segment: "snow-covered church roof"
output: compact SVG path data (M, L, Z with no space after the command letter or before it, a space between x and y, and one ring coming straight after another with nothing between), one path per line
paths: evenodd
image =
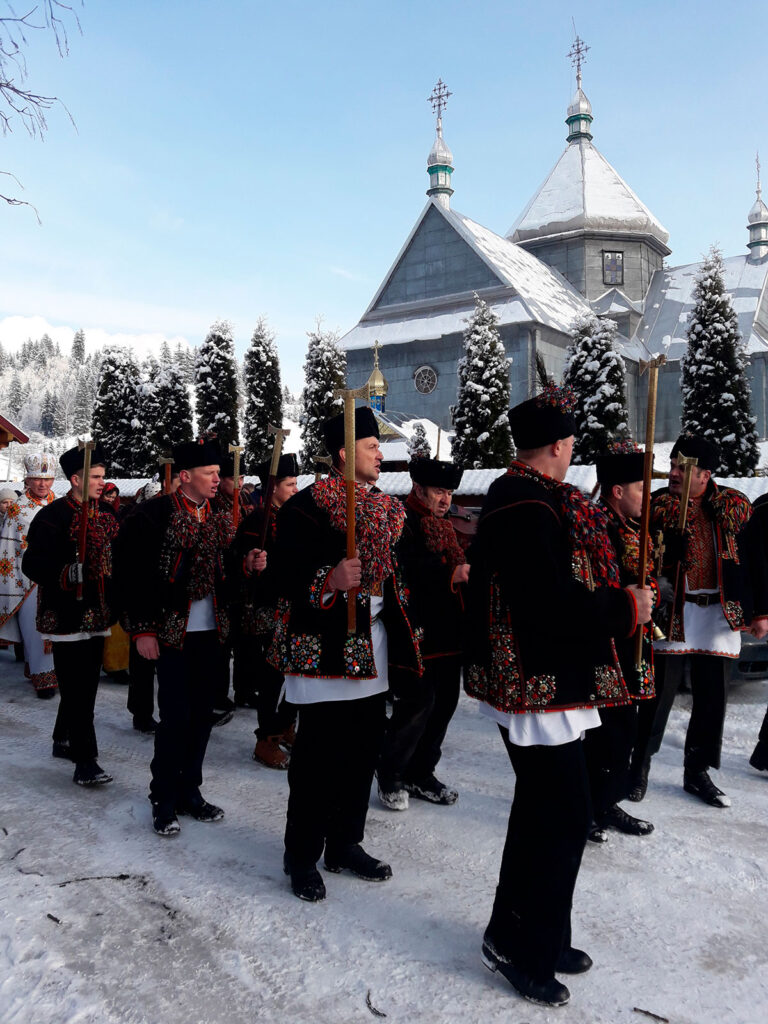
M645 314L633 338L649 353L665 353L668 359L680 359L687 346L686 333L689 317L694 306L693 289L702 263L696 263L654 272L645 302ZM745 254L723 259L725 290L731 295L733 306L738 318L740 332L750 354L768 353L768 257L756 262Z
M519 242L580 230L641 233L651 236L665 247L670 235L588 138L581 137L571 141L544 182L507 233L507 238Z
M435 200L430 198L359 324L345 335L339 343L346 349L368 348L377 338L382 345L419 339L428 340L463 331L474 307L472 295L466 292L460 294L452 308L447 309L443 298L440 309L398 308L390 310L378 302L407 254L412 242L428 215L439 214L489 270L501 288L509 288L510 295L490 298L488 305L503 324L537 322L564 333L570 332L575 317L589 312L589 306L579 292L560 274L517 245ZM428 300L424 305L430 308L435 304Z

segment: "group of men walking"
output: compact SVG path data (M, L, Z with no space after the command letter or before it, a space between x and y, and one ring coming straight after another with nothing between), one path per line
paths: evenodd
M203 440L173 449L178 488L139 505L120 521L101 500L109 452L73 448L59 460L72 490L56 502L31 483L52 466L46 455L31 464L16 520L19 538L11 574L0 567L4 620L16 617L37 692L58 687L61 696L52 752L75 762L74 782L91 787L112 779L99 765L93 718L104 638L118 618L131 638L133 657L156 668L158 716L149 784L154 832L167 838L180 833L179 814L214 823L225 813L202 797L203 763L216 708L227 698L233 654L235 702L258 709L254 757L271 768L287 768L288 789L283 865L295 896L314 903L327 897L319 865L377 883L391 878L392 868L362 847L373 776L383 807L404 812L413 797L449 807L459 794L435 775L461 683L498 728L515 775L515 791L493 907L482 945L483 962L529 1000L564 1005L570 995L556 975L587 971L592 958L571 944L571 904L585 843L605 841L609 829L643 837L654 828L619 805L642 800L684 665L690 667L693 708L685 749L684 789L715 808L729 803L707 772L719 767L727 691L726 660L738 654L740 631L768 632L768 539L764 519L740 493L714 485L718 450L704 438L682 437L673 450L669 486L654 497L648 583L639 583L644 454L626 441L598 459L599 503L565 482L576 430L567 392L552 384L508 413L517 457L489 490L468 555L446 516L462 471L449 463L423 458L411 463L412 490L404 504L377 488L382 458L377 419L367 406L327 421L322 432L333 463L329 474L297 494L295 461L289 455L260 470L267 500L256 512L237 506L240 481L215 441ZM762 734L752 764L768 768L768 737ZM663 625L664 639L654 639L652 615ZM34 516L22 521L20 511L34 504Z

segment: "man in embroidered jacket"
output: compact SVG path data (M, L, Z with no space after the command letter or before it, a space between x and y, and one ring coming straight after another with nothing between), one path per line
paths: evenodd
M595 826L589 837L594 843L607 840L607 828L631 835L647 835L653 831L653 824L628 814L618 803L628 796L630 760L637 732L638 705L654 699L652 628L650 624L644 627L640 668L635 667L635 636L615 641L623 676L633 702L629 704L600 709L601 728L586 731L584 742L591 787ZM637 583L639 569L640 525L644 486L644 452L631 441L618 442L596 460L597 479L600 486L599 507L606 517L609 538L616 554L622 584ZM658 600L658 583L650 577L648 583ZM648 558L648 567L652 569L652 559Z
M668 718L687 663L690 671L692 707L684 748L684 789L713 807L729 807L731 799L713 784L707 769L719 769L728 690L728 660L739 657L742 631L748 623L745 601L749 599L749 587L740 545L743 531L751 515L750 501L737 490L718 487L712 477L720 462L717 446L702 436L681 435L671 451L669 488L655 492L652 505L652 532L663 532L665 551L661 574L666 581L667 613L662 624L668 638L655 643L657 699L652 720L641 713L641 731L634 758L635 781L632 799L644 797L651 757L659 750ZM684 474L678 455L698 458L692 470L688 514L684 538L677 529Z
M233 609L235 617L234 660L233 685L236 704L256 708L258 716L257 739L252 756L254 760L272 769L287 770L293 740L296 709L282 697L284 678L282 673L269 664L267 655L275 629L275 616L278 597L278 581L272 559L263 573L247 572L247 552L259 544L266 517L265 549L269 558L274 548L279 509L297 492L298 466L294 454L280 455L269 509L263 504L252 511L240 524L232 550L233 572L240 583L238 597ZM263 495L267 494L271 464L270 460L256 466L256 474L260 477Z
M379 797L386 808L403 811L409 807L409 795L441 805L454 804L459 794L435 778L434 771L440 759L442 744L459 699L463 624L463 587L470 573L465 554L459 543L450 519L446 517L454 491L461 481L463 471L451 463L427 458L417 458L408 466L414 485L406 501L406 519L397 554L410 592L409 606L412 619L424 630L421 645L424 672L419 680L397 668L389 673L393 707L377 772Z
M234 634L225 647L221 648L219 663L216 673L216 684L214 688L212 720L214 726L224 725L232 719L236 703L229 696L233 657L234 659L234 674L239 677L248 671L248 667L242 664L242 652L234 647ZM212 503L213 512L233 517L235 488L238 487L238 498L239 518L241 522L253 512L253 506L242 490L244 478L244 465L239 467L241 471L237 481L234 476L234 454L222 452L220 457L219 484Z
M592 814L581 733L600 724L598 708L629 701L612 637L630 637L637 625L650 619L652 594L633 585L622 589L603 514L575 488L563 483L573 448L574 420L564 393L550 383L542 394L510 410L509 417L518 458L489 489L470 554L465 689L497 725L516 775L515 790L494 905L483 943L483 961L492 971L499 971L525 998L558 1006L568 1001L569 990L555 978L555 973L579 973L591 967L591 958L571 945L571 901Z
M284 866L296 896L313 902L325 898L325 885L315 865L325 849L325 867L334 873L346 868L366 880L381 881L391 877L391 868L367 854L362 847L371 783L385 725L385 703L388 686L388 661L420 672L418 648L406 610L406 596L399 574L395 546L401 534L405 511L401 503L375 489L382 457L378 441L378 425L368 406L356 409L355 477L356 537L360 557L346 558L346 486L341 474L346 463L343 415L326 422L323 436L335 464L329 476L287 500L279 515L275 551L280 591L276 628L268 660L286 676L286 700L299 706L298 724L288 772L290 794L287 811ZM347 600L356 601L356 630L348 633Z
M54 664L60 692L60 703L54 731L54 756L69 757L75 762L74 783L87 786L109 783L112 777L97 764L98 752L94 724L94 709L103 656L104 639L115 621L112 581L112 545L118 529L117 521L111 511L99 501L104 485L106 454L97 443L93 449L89 482L83 479L84 449L74 448L62 454L59 461L64 475L70 480L71 492L40 510L30 524L22 566L24 573L38 584L37 627L43 639L52 643ZM78 540L83 506L80 499L86 487L88 524L84 562L80 562Z
M53 697L58 689L50 644L45 643L36 627L37 587L22 571L22 557L27 545L27 536L32 519L41 509L55 501L51 489L54 481L56 461L53 455L43 452L24 457L25 483L23 494L12 502L4 519L0 518L0 612L0 639L23 642L25 659L36 694L43 699Z
M124 523L118 544L118 576L123 594L124 628L129 632L140 656L157 662L159 724L156 728L150 787L154 831L167 838L179 833L178 812L205 822L220 821L224 812L201 797L202 767L212 724L211 716L216 675L229 637L228 587L223 558L234 536L231 514L213 511L211 503L219 482L220 451L215 442L199 441L175 446L172 459L180 473L180 485L176 492L142 504ZM248 553L250 565L263 568L267 562L263 551Z

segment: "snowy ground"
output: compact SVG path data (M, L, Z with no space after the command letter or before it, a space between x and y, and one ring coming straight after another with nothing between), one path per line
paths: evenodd
M205 796L227 808L224 822L206 825L183 819L180 838L165 841L152 834L146 790L152 739L132 732L123 687L104 682L96 706L102 765L114 773L114 784L91 792L72 785L70 764L50 758L50 737L56 702L37 701L9 652L0 651L0 746L4 780L0 824L0 1021L16 1024L243 1024L280 1022L346 1024L379 1020L365 1000L394 1024L473 1022L515 1024L648 1024L635 1006L679 1024L763 1024L768 1003L768 778L747 766L768 696L768 683L754 681L732 690L720 784L734 799L730 810L709 809L685 794L680 786L685 697L674 711L642 811L657 827L650 838L612 836L605 847L588 846L576 894L574 940L596 960L591 973L567 981L573 998L566 1009L549 1010L524 1002L479 963L480 938L489 913L514 779L495 728L463 697L447 739L441 775L462 791L453 809L417 804L406 814L387 813L372 796L367 846L393 864L394 879L381 886L326 873L329 898L317 906L294 899L281 870L281 842L287 786L285 777L251 762L255 713L240 711L233 722L214 731L206 763Z

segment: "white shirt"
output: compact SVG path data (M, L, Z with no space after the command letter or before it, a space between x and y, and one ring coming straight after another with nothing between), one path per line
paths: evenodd
M517 746L531 746L535 745L550 746L563 745L581 737L585 730L602 725L597 708L576 709L538 713L525 712L517 714L504 713L482 702L480 708L481 713L489 717L508 730L510 743Z
M286 675L284 685L285 697L288 702L301 705L330 701L356 700L388 691L388 650L386 629L378 617L383 607L383 597L371 597L370 608L372 622L371 635L376 675L373 679L320 678L307 676Z

